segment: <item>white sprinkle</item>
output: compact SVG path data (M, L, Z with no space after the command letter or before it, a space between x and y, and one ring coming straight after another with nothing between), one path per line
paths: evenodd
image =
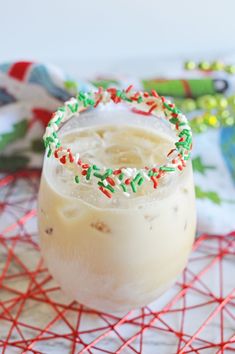
M50 136L51 135L53 131L51 127L47 126L45 133L46 136Z
M115 182L118 186L119 185L122 183L118 178L115 178Z
M123 193L126 197L130 197L130 193L127 192L123 192Z
M166 166L167 167L174 167L175 169L175 164L171 163L167 163Z
M126 168L128 169L123 169L122 172L126 175L124 176L131 177L133 174L133 170L130 168Z
M144 171L142 172L145 179L149 181L150 181L150 176L149 178L148 174Z
M51 150L55 150L56 148L56 144L57 143L54 142L50 143L50 146Z
M108 184L108 183L106 179L104 181L103 179L103 183L106 187Z
M57 125L57 123L56 125L53 121L51 124L51 128L56 132L59 128Z
M75 162L77 163L79 161L80 155L81 154L77 153L75 155Z

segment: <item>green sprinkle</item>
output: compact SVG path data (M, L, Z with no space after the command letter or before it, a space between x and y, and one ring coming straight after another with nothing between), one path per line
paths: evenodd
M113 173L113 170L111 169L107 169L105 173L104 174L101 179L104 180Z
M102 182L98 182L98 185L103 187L104 188L108 189L110 192L114 193L115 192L114 188L110 185L106 185Z
M74 105L68 104L68 106L71 112L74 113L78 110L78 105L77 101Z
M87 102L88 104L93 106L95 104L94 100L90 98L91 99L87 99Z
M104 186L113 193L115 192L114 188L110 185L106 185L108 186Z
M65 110L67 109L63 106L62 106L58 108L58 111L63 112L67 111Z
M138 182L138 185L141 186L143 184L144 180L144 179L145 178L141 177Z
M93 164L92 168L97 171L101 169L97 166L95 165L94 165Z
M173 112L173 108L168 105L168 104L164 102L163 105L163 106L169 110L169 111Z
M177 108L175 107L172 109L172 113L177 114L181 113L181 111Z
M124 173L121 173L118 177L120 181L123 180L124 177Z
M160 170L163 171L171 172L175 171L175 168L173 167L162 166L161 168L160 166Z
M134 182L138 182L139 178L140 180L141 174L142 173L137 173L137 174L133 180Z
M120 185L124 192L128 191L127 190L127 188L125 184L120 184Z
M187 154L189 155L184 156L184 160L189 160L191 154Z
M151 177L152 177L154 173L151 169L148 173L148 176Z
M48 159L51 155L52 153L52 151L49 147L47 155Z
M174 124L178 124L179 122L178 118L172 118L168 121L170 121L170 123Z
M131 185L132 190L135 194L137 190L136 187L136 186L134 182L135 181L131 181L130 185L131 183Z
M175 144L178 149L178 146L182 146L184 149L188 150L190 149L191 141L192 140L186 140L188 139L184 140L186 141L180 142L175 143Z
M81 101L85 99L86 97L84 93L80 91L78 95L77 94L77 99Z
M120 97L125 100L126 96L126 95L125 91L121 91Z
M91 176L91 173L92 169L90 166L87 171L86 178L86 180L89 180Z
M79 176L75 176L75 182L78 184L80 181Z
M118 97L122 97L122 91L121 90L117 90L116 93L117 98Z
M55 122L55 124L59 125L61 122L62 121L62 117L59 117Z
M186 149L187 149L187 145L188 145L185 141L183 142L176 142L175 145L177 148L178 149L181 147L185 148Z
M179 137L185 136L184 135L188 137L190 134L189 130L188 129L184 129L180 132Z
M143 99L140 95L137 100L138 104L139 103L143 102Z
M54 133L52 134L54 138L57 138L58 136L56 132L52 132Z
M46 142L49 144L54 142L54 138L50 136L46 138Z
M94 176L101 179L103 176L103 175L97 172L96 173L95 171Z

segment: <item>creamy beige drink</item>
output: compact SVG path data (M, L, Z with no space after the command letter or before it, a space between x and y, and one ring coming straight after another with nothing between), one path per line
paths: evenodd
M185 266L191 249L195 232L195 218L194 189L191 163L184 170L163 178L158 188L154 190L147 184L127 197L117 190L111 199L105 197L94 184L94 180L75 184L69 170L60 165L57 160L45 158L39 197L39 224L42 254L50 271L65 292L73 299L92 308L104 311L125 311L145 305L154 300L171 285ZM138 168L163 163L169 150L174 146L174 137L166 127L160 125L156 126L142 125L142 118L128 112L99 112L98 119L91 121L89 119L74 123L60 132L63 145L79 152L82 159L90 163L113 168L122 166Z

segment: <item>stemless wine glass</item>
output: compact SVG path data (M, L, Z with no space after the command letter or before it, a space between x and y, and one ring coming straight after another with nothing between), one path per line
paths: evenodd
M186 119L172 104L154 92L150 94L112 89L104 92L101 88L98 92L80 93L77 98L69 101L55 113L45 133L44 140L47 148L40 185L38 214L41 250L50 272L70 298L97 310L108 312L120 312L144 306L154 300L170 287L185 266L193 243L196 222L194 189L192 169L189 157L191 146L191 132Z

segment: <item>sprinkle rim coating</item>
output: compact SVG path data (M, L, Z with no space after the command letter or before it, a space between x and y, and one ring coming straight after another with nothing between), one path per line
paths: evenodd
M192 148L192 132L186 117L176 106L163 96L159 96L155 90L149 92L133 91L131 85L125 90L121 90L114 88L109 88L106 90L100 88L96 91L85 92L79 91L76 97L73 97L67 101L53 113L52 117L47 126L43 139L46 150L46 155L49 159L53 155L60 163L74 172L74 182L79 184L81 180L89 184L92 179L96 179L98 189L110 199L117 188L126 196L130 196L129 192L135 193L144 183L151 183L155 190L158 185L158 180L168 173L174 173L177 171L182 171L190 157L190 153ZM159 166L155 165L139 169L136 168L124 167L113 169L96 166L81 160L79 153L74 154L71 149L63 147L57 133L61 125L70 119L76 114L77 116L83 111L90 107L94 109L101 104L106 105L112 102L116 104L123 102L132 107L134 112L143 114L148 117L163 118L167 120L172 128L176 132L177 138L174 148L167 154L165 163Z

